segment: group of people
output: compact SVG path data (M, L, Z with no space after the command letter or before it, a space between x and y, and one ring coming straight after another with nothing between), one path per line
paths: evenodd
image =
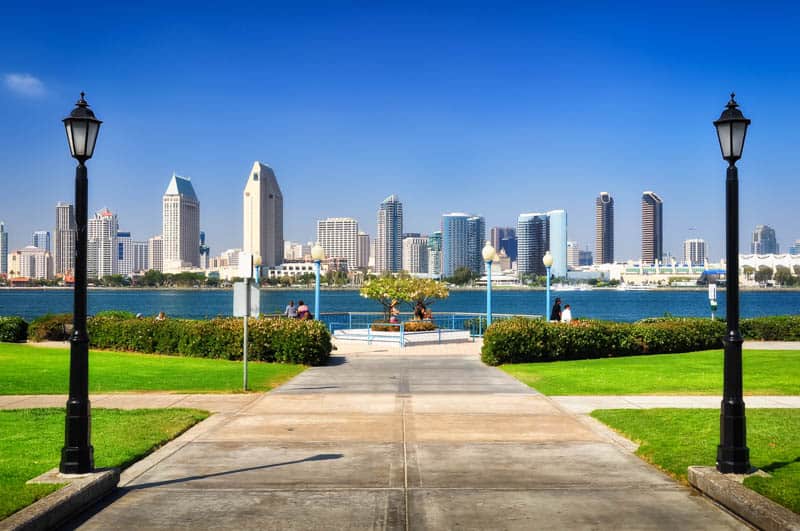
M569 323L572 319L571 308L569 304L566 304L562 311L561 304L561 299L557 297L553 306L551 312L549 320L551 321Z
M313 318L311 314L308 306L300 299L296 308L292 299L285 308L284 315L289 318L294 318L302 320L307 320Z

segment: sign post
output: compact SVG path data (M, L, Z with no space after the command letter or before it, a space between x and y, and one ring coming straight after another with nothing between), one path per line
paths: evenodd
M711 312L711 317L712 321L715 320L715 313L717 309L717 287L715 283L709 283L708 288L708 295L710 304Z
M253 274L253 256L249 253L241 253L239 266L240 274L245 280L234 284L234 306L233 313L235 317L243 317L243 387L246 392L248 388L248 372L247 368L248 354L248 320L251 315L259 315L260 311L260 292L257 286L253 284L252 280Z

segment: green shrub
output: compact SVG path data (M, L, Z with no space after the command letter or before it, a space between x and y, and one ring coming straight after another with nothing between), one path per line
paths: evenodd
M105 310L97 313L95 317L104 317L116 319L133 319L136 315L132 312L121 310Z
M747 339L757 340L800 341L800 315L791 315L789 316L773 316L743 319L740 323L740 331L743 337Z
M20 317L0 317L0 342L26 342L28 331L28 323Z
M151 318L143 319L120 319L103 316L97 316L90 319L88 324L91 346L98 348L232 360L241 360L243 356L242 344L243 324L242 319L230 318L219 318L208 320L169 319L158 321ZM288 319L263 319L251 318L248 323L248 359L260 361L321 365L326 362L332 349L330 334L324 324L317 321Z
M47 341L65 341L69 339L69 332L72 327L73 318L71 314L46 314L35 319L31 322L28 328L28 338L32 341L36 342Z
M622 323L586 320L576 321L566 324L516 317L511 319L493 323L483 337L482 360L489 365L529 362L627 356L631 355L682 352L720 348L725 326L723 322L704 319L668 319L648 320L635 323Z

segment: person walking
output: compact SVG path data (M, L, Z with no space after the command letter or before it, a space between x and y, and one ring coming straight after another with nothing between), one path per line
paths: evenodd
M569 304L566 304L562 313L561 318L561 322L566 323L570 323L572 319L571 308Z
M285 309L284 315L289 318L296 318L298 314L297 309L294 305L294 301L292 300L291 300Z
M552 308L549 320L558 322L561 321L562 316L561 303L561 299L557 297Z

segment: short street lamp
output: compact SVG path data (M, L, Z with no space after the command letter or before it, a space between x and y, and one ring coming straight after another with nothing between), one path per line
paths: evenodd
M543 258L543 263L546 268L546 301L545 320L549 320L550 312L550 301L551 297L550 290L550 285L551 269L553 262L553 258L549 250L545 254Z
M75 253L73 329L70 339L70 363L69 396L66 406L65 439L59 470L65 474L81 474L90 472L94 470L93 449L91 442L91 417L88 393L88 353L89 339L87 329L87 235L88 213L88 175L85 162L92 157L101 123L89 108L82 91L80 99L68 117L63 119L71 154L79 163L76 169L75 196L76 234Z
M314 315L317 320L320 320L320 270L321 262L325 257L324 250L318 241L311 249L311 253L315 266L315 276L316 280L315 285L315 292Z
M490 241L487 240L482 252L482 256L486 264L487 280L487 289L486 293L487 299L487 329L492 323L492 310L491 306L492 288L491 271L494 258L495 260L496 252Z
M739 207L738 170L734 163L741 158L747 129L750 123L740 111L732 93L731 98L718 120L714 122L718 136L723 159L728 162L726 182L726 308L727 331L724 340L724 390L720 418L720 443L717 450L717 469L723 473L747 473L750 469L749 450L746 444L746 424L742 380L742 339L739 329Z

